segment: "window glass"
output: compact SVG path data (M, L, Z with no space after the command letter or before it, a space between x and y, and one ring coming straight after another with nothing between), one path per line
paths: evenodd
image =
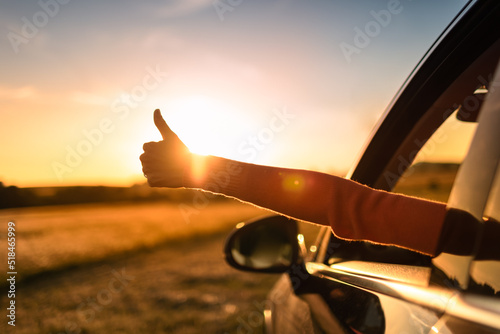
M443 202L447 202L458 169L466 154L473 135L477 125L477 123L459 121L456 117L455 111L436 131L422 147L411 165L400 178L393 190L395 192L404 194Z

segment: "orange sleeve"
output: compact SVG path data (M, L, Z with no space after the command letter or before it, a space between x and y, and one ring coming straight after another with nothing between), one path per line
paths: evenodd
M439 241L446 212L445 204L373 189L350 180L335 176L311 171L271 167L243 163L216 157L206 157L201 166L193 167L193 171L203 169L202 177L198 177L193 173L186 174L185 182L188 186L227 195L239 199L293 218L331 227L334 234L340 238L352 240L363 240L377 243L402 247L433 256L437 254Z

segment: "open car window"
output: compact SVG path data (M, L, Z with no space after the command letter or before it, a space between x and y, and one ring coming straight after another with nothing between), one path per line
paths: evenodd
M412 163L402 160L401 164L409 165L394 187L393 192L443 202L447 202L459 167L465 157L477 125L475 122L465 122L457 119L458 109L450 115L434 133L425 144L422 143L421 148L416 155Z
M443 122L426 142L421 144L420 148L413 161L399 179L394 187L393 192L446 203L448 202L459 169L466 156L477 127L477 122L463 121L461 116L465 110L458 107L450 114L450 110L443 112ZM446 254L432 261L434 275L429 279L435 284L451 287L466 286L468 281L467 268L470 258L463 258ZM402 165L406 162L401 160Z

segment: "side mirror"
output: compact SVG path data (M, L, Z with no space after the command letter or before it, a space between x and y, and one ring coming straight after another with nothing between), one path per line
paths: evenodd
M225 259L228 264L239 270L270 273L282 273L287 271L291 266L299 261L299 255L300 251L298 239L298 231L297 222L282 216L276 215L257 219L246 223L239 223L226 240L224 248Z

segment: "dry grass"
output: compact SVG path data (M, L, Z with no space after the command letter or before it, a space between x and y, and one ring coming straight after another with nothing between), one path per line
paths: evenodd
M261 317L259 307L265 302L267 293L276 279L276 275L250 274L236 271L225 264L220 253L223 237L218 236L179 244L175 247L161 246L154 249L138 251L131 255L82 266L68 270L38 276L19 285L17 299L17 327L7 329L16 334L94 333L238 333L239 328L246 328L243 333L261 333L262 318L255 318L256 314ZM123 276L123 284L116 280L116 272ZM7 327L4 322L0 327L0 332L6 332Z
M145 248L151 248L169 241L176 242L197 236L206 235L228 231L239 221L263 214L264 211L252 206L235 202L213 203L201 209L192 211L188 218L183 213L186 209L175 203L136 203L77 205L53 207L25 208L0 211L0 221L5 224L12 220L16 222L16 231L18 271L21 278L42 272L99 260L113 255ZM6 232L6 227L1 228ZM0 242L6 242L5 238Z
M99 204L0 210L3 233L8 221L16 221L16 256L18 276L16 299L16 327L7 326L5 321L0 324L0 332L36 333L198 333L202 331L206 333L261 333L261 305L265 302L267 293L276 279L277 275L251 274L237 271L229 267L222 258L222 247L225 236L238 222L270 213L253 206L234 201L211 201L202 209L191 203L182 207L171 203L139 203ZM127 285L120 285L114 278L123 271L130 280L125 280ZM6 294L0 294L2 306L8 301ZM6 248L6 237L2 233L1 248ZM313 234L317 229L308 223L307 229ZM6 269L1 271L2 281L5 282ZM188 219L184 213L191 209Z

